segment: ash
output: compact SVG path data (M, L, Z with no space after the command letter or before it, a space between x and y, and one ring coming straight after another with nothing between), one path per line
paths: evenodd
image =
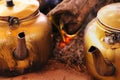
M56 43L53 54L54 58L55 59L68 65L69 66L73 67L74 68L78 71L85 71L85 65L84 54L83 37L83 35L84 37L83 32L80 32L79 34L70 41L71 42L67 44L63 47L59 47L59 45L61 41L61 39L59 35L57 38L55 36L56 40Z

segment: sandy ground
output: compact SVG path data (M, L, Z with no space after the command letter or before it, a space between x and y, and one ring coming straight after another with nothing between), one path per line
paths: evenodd
M49 61L45 67L41 70L36 72L28 73L23 75L12 77L2 77L1 75L0 80L93 80L91 78L87 73L83 72L78 72L62 63L59 62L54 60L50 60L52 61Z

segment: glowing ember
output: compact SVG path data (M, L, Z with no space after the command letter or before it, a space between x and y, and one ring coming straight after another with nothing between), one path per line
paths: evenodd
M59 22L60 24L59 25L57 24L56 23L53 16L48 16L48 18L51 22L51 23L55 25L59 32L62 38L62 42L60 42L59 47L63 47L67 44L69 44L72 39L78 34L80 30L79 30L74 34L71 35L67 34L67 33L64 29L63 31L64 23L60 18Z
M62 41L59 45L60 48L65 46L66 44L63 42Z
M74 38L69 36L68 36L64 34L61 35L64 35L63 40L59 45L59 47L63 47L68 44L70 43L70 41ZM63 33L63 30L62 31Z

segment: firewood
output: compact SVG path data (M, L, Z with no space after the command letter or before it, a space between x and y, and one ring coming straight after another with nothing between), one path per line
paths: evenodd
M55 22L59 25L59 20L62 20L64 22L64 26L63 29L69 34L73 34L79 31L80 30L81 30L77 36L76 34L76 37L72 40L71 41L69 44L65 44L64 47L60 47L59 44L61 44L60 38L56 37L54 37L57 41L54 49L54 53L55 59L59 59L57 60L67 63L69 65L71 65L80 66L81 70L83 68L85 69L84 65L85 61L84 54L84 50L83 45L84 47L83 43L84 43L83 37L84 33L83 34L84 30L84 29L81 28L85 28L85 27L89 22L90 21L94 18L96 17L98 10L102 7L106 5L115 2L112 0L64 0L59 4L47 14L48 18L50 16L52 16Z
M103 6L105 5L113 2L113 0L64 0L59 4L47 14L47 16L51 16L55 17L53 18L57 20L54 21L61 20L64 22L64 26L66 27L62 28L66 30L65 31L69 34L73 34L77 32L81 27L81 24L82 26L85 21L86 23L85 19L89 16L86 15L90 14L91 11L93 17L91 17L91 19L96 16L97 11ZM59 24L61 23L55 22Z

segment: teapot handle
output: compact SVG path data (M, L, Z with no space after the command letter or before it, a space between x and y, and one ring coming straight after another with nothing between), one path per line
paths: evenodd
M32 14L20 19L16 17L12 16L0 16L0 20L4 21L9 23L9 26L13 26L15 24L19 25L21 22L29 21L29 20L33 19L38 16L39 16L39 12L40 14L39 9L38 9L33 13Z

